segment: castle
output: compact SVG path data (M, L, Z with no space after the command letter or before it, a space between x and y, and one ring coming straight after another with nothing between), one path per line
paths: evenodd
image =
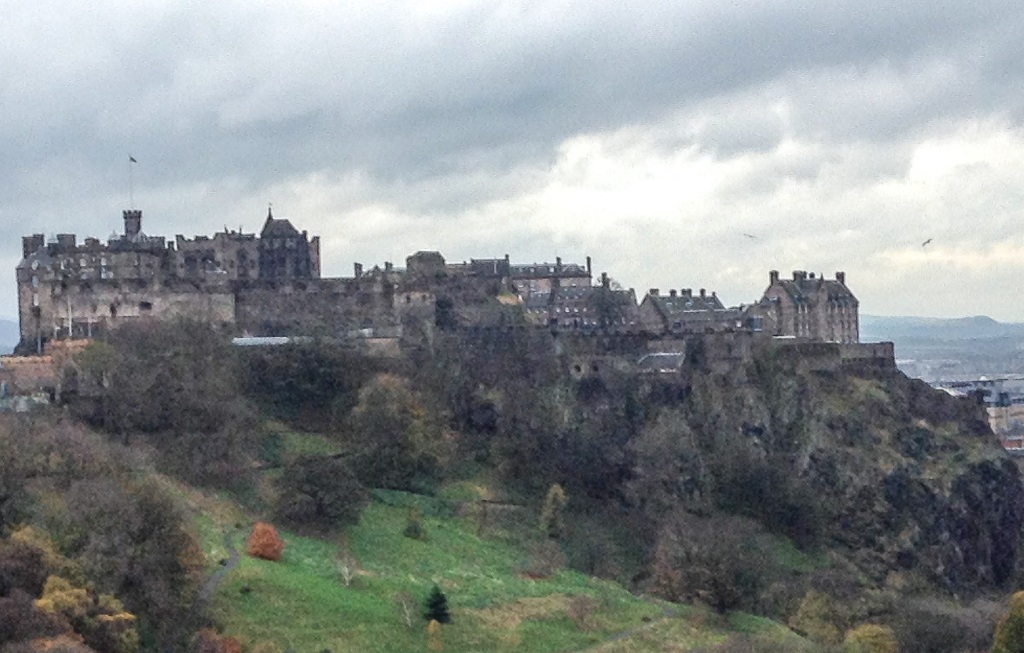
M23 237L22 259L17 266L20 332L19 355L43 354L49 343L92 337L127 320L191 317L249 336L321 335L337 339L390 338L398 340L425 327L448 329L535 328L557 333L629 335L646 342L700 335L782 337L805 343L858 343L858 303L840 271L833 279L797 270L790 281L772 270L764 296L750 304L727 308L714 292L652 289L640 300L631 290L615 288L604 273L595 281L589 256L585 263L512 263L508 256L451 264L437 251L420 251L407 258L403 269L388 263L368 269L356 262L352 278L321 278L320 239L268 213L259 234L229 231L187 239L180 235L171 240L143 233L141 210L123 211L124 233L112 235L105 243L90 237L80 244L74 234L61 234L49 242L40 234Z

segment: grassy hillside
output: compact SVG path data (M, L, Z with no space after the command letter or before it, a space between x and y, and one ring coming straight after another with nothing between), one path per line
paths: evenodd
M426 624L420 615L422 603L435 582L447 594L454 621L442 629L442 641L445 651L573 651L644 652L693 650L715 645L734 633L751 632L788 642L790 649L806 647L804 641L772 622L741 615L725 621L701 609L637 597L618 585L562 569L546 579L531 579L522 573L529 554L510 543L477 538L475 521L454 515L437 500L398 493L380 493L348 536L348 548L359 562L359 573L346 588L335 562L338 547L335 543L285 532L286 548L282 562L256 560L243 554L249 521L241 508L229 501L192 493L198 524L213 573L230 555L224 536L242 553L238 565L229 571L212 596L211 613L222 631L252 645L265 643L272 649L304 652L403 652L427 650ZM429 538L422 542L402 536L410 505L420 508ZM397 597L404 592L413 598L413 626L407 626Z

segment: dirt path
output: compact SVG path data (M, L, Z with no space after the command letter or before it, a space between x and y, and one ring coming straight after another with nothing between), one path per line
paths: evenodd
M198 614L199 609L205 609L212 595L229 572L239 563L240 557L240 553L235 547L233 542L232 533L224 533L224 543L229 555L228 559L223 563L219 569L207 579L200 591L194 608L192 609Z

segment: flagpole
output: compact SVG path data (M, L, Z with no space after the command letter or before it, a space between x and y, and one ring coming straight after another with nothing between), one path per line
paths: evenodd
M135 160L133 156L129 154L129 158L128 162L129 172L130 199L129 206L130 209L134 209L133 177L133 163L135 163Z

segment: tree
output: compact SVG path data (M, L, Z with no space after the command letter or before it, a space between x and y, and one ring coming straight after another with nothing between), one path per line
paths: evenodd
M998 623L995 632L991 653L1024 653L1024 591L1016 593L1011 597L1008 612Z
M666 522L657 538L653 574L653 587L656 593L671 601L702 601L721 613L738 608L755 601L771 570L769 558L764 552L760 530L756 523L744 518L732 516L698 517L677 510Z
M395 601L399 608L401 613L402 620L407 628L413 628L413 618L415 607L415 603L412 595L408 592L400 592L395 595Z
M255 450L259 430L255 410L242 396L238 387L234 354L226 337L204 322L183 319L174 321L129 322L110 333L106 343L93 343L76 357L78 390L71 402L72 409L79 417L115 436L127 445L135 435L145 434L174 472L194 482L237 483Z
M425 605L426 609L423 617L428 621L436 621L442 624L450 623L451 619L449 611L447 597L436 583L432 589L430 594L426 600Z
M326 529L356 523L361 512L369 500L369 495L344 460L331 456L311 456L301 458L287 466L278 482L280 492L277 504L278 517L294 525Z
M622 290L620 285L605 274L602 274L602 285L593 288L588 298L588 305L596 316L598 325L601 329L608 329L623 322L631 305L636 300L631 300L630 293Z
M441 454L445 447L443 425L418 393L410 389L407 379L389 374L377 376L359 392L359 402L350 415L349 428L349 443L351 468L363 483L377 487L415 491L431 490L439 475Z
M568 499L561 484L553 484L549 489L546 495L540 518L540 531L550 538L559 540L564 534L564 529L563 511Z
M709 502L711 478L696 436L688 424L684 414L676 410L663 410L653 422L644 427L639 436L630 443L629 447L635 458L633 478L628 484L628 492L633 504L638 506L648 518L658 522L679 505L693 510L706 507Z

